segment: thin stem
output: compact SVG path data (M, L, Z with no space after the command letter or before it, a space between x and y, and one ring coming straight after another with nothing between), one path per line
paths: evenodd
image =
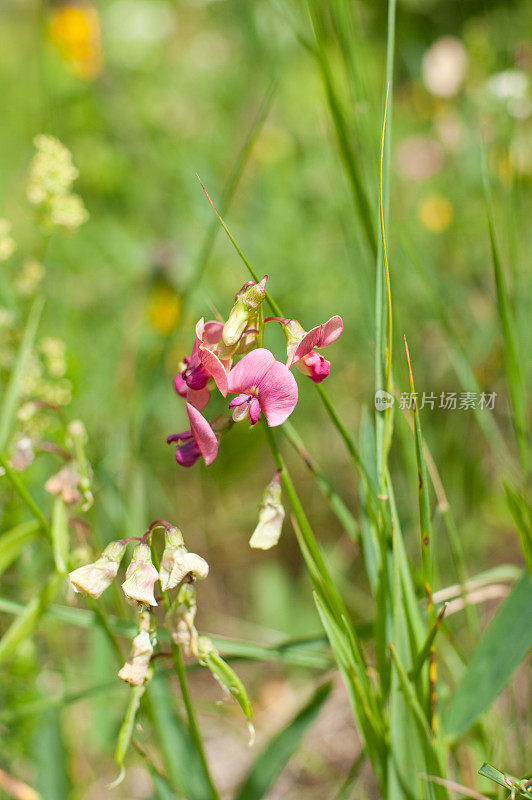
M15 471L10 466L4 454L0 451L0 464L5 471L5 475L9 479L20 498L29 508L40 523L43 529L50 538L52 538L52 531L49 523L35 501L31 496Z
M177 674L186 711L189 724L189 731L194 744L203 767L206 779L208 783L214 800L219 800L219 795L213 782L211 777L207 760L205 754L202 741L191 698L186 677L186 673L180 650L177 645L173 645L173 662Z

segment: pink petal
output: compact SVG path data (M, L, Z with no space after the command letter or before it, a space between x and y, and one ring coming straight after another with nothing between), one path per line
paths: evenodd
M343 331L343 321L341 317L337 315L332 317L326 322L313 328L305 335L296 348L294 356L292 360L292 364L296 363L302 356L310 352L314 348L321 348L327 346L337 340Z
M272 427L282 424L290 415L296 406L298 398L297 384L289 368L272 358L269 367L258 384L258 399L261 409L265 415L268 426Z
M218 336L218 332L223 329L223 324L215 321L204 322L202 317L196 325L196 333L195 348L197 345L197 354L202 365L213 378L221 394L226 397L228 392L227 385L227 373L223 362L205 345L211 336L215 338ZM219 341L221 337L221 332L220 335L215 341ZM217 342L209 342L214 345ZM214 333L215 328L217 332Z
M242 393L244 394L239 394L237 397L233 398L229 404L229 408L233 408L238 406L250 400L250 395L248 394Z
M249 394L250 387L258 387L264 377L272 364L276 363L273 354L268 350L264 348L259 348L244 356L231 370L227 376L228 388L228 393L244 393Z
M206 465L208 465L214 461L218 452L218 441L209 424L198 410L194 406L187 402L186 407L192 433L193 433Z
M202 411L207 405L210 399L210 391L206 388L196 390L192 389L188 389L186 396L186 400L199 411Z
M177 394L181 397L186 397L188 389L186 382L183 377L181 373L176 375L174 382L174 388Z
M203 344L214 345L221 341L224 324L225 323L214 320L205 322L203 332Z

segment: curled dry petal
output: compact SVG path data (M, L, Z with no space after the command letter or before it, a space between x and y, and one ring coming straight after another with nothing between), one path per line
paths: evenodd
M144 683L153 651L149 633L147 630L141 630L133 640L131 652L126 662L119 672L118 677L133 686L139 686Z

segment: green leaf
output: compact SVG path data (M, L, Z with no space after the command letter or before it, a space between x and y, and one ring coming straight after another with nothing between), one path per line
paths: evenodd
M150 712L154 728L160 747L168 781L176 792L183 794L190 800L204 800L213 796L189 732L174 708L173 691L167 678L159 673L154 678L148 686L146 694L150 707Z
M517 528L521 546L524 554L529 574L532 579L532 509L524 497L505 484L506 495L508 504Z
M59 590L65 579L55 572L49 579L42 590L25 608L22 614L14 620L0 640L0 664L8 659L13 653L21 641L32 635L40 619Z
M52 546L55 565L59 574L66 575L68 571L69 551L69 540L68 521L66 504L61 497L56 497L54 501L51 529L52 527Z
M130 744L136 717L140 705L140 701L145 691L145 685L131 687L128 706L121 726L119 732L115 754L115 762L119 767L123 767L124 760Z
M2 534L0 538L0 576L6 570L19 555L23 549L33 541L39 531L40 525L35 521L31 520L20 524L8 531Z
M275 735L253 762L236 796L236 800L259 800L264 797L280 776L286 765L297 748L306 730L314 720L331 691L332 683L326 683L318 688L307 703L290 722Z
M66 758L61 727L59 709L51 709L40 717L35 731L34 744L34 750L37 769L37 788L43 800L67 800L69 795L68 788Z
M463 732L486 710L499 694L523 659L532 643L532 632L530 626L530 618L532 606L532 585L529 573L525 572L501 605L474 653L444 715L443 720L447 733L455 737Z
M24 333L11 373L10 379L3 395L0 407L0 450L3 449L9 437L19 401L22 383L26 370L27 364L35 339L44 303L43 297L37 297L34 301L30 311L27 324Z
M250 702L245 688L239 677L217 652L213 651L207 654L204 659L205 664L212 674L222 685L233 696L240 706L248 721L251 720L253 714Z

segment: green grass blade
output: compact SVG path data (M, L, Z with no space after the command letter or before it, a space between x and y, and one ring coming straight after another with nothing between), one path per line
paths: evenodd
M28 361L35 339L45 300L39 296L34 301L29 314L28 319L21 343L12 369L10 379L4 392L0 406L0 450L3 450L8 440L15 417L20 397L22 382L27 366Z
M46 714L39 718L34 737L34 748L37 771L37 788L42 800L66 800L69 796L68 788L67 763L64 745L59 710L51 709Z
M332 683L326 683L319 687L304 706L290 722L272 738L265 748L253 762L236 795L235 800L261 800L275 783L299 745L303 736L316 717L329 695L332 687Z
M167 678L159 673L154 678L148 686L146 693L149 703L152 721L161 751L167 777L173 789L177 792L183 794L190 800L206 800L213 797L211 789L205 777L204 771L188 730L175 710L172 699L173 691Z
M20 642L32 635L39 621L64 582L64 577L55 573L49 579L41 591L25 608L22 614L14 620L0 640L0 664L11 657Z
M532 509L524 497L505 484L506 495L508 504L518 531L520 542L525 558L530 577L532 578Z
M23 549L35 539L40 529L40 525L36 521L30 520L31 521L21 523L10 530L2 534L0 538L0 574L1 576L19 555Z
M52 546L55 565L59 574L66 575L68 571L69 553L69 537L67 511L66 505L61 497L56 497L54 501L52 517Z
M452 700L444 712L444 728L450 736L457 737L467 729L491 704L495 700L525 656L532 643L532 633L530 627L530 611L532 607L532 585L529 573L525 571L508 596L502 603L469 662L461 681L453 694Z
M527 472L529 460L529 452L526 427L526 399L525 386L521 366L522 357L519 353L519 347L513 310L506 286L496 235L489 181L484 157L482 163L482 170L489 235L495 282L499 319L503 342L503 357L505 373L512 407L514 427L522 466Z

